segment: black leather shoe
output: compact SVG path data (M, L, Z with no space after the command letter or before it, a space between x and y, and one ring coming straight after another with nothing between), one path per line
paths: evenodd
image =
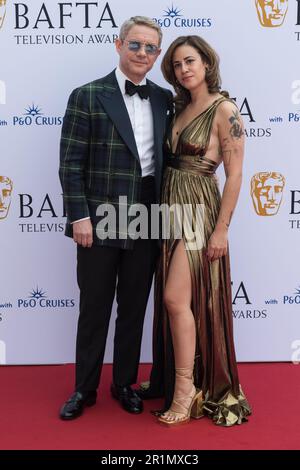
M92 391L90 392L82 393L78 392L74 392L70 398L65 402L60 411L60 418L63 420L71 420L79 417L82 413L85 406L92 406L96 403L97 395L97 391Z
M126 412L137 414L142 413L143 409L143 402L135 392L130 386L124 386L126 387L119 386L112 384L111 387L111 393L114 398L119 401L124 410L128 411Z
M135 390L136 394L143 400L155 399L162 398L163 396L163 392L161 392L151 389L152 388L145 389L141 387L140 389Z

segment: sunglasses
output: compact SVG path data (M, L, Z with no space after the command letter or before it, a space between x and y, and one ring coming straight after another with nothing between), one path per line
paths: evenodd
M128 49L133 52L137 52L144 46L145 53L149 55L154 55L158 52L159 48L159 47L153 44L140 42L139 41L129 40L125 40L122 42L126 42L127 44Z

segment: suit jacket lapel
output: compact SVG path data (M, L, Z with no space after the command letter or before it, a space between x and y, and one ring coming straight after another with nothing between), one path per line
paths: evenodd
M162 152L162 146L164 134L165 126L165 121L167 109L163 113L161 94L156 91L153 84L148 82L150 89L150 100L152 109L153 117L154 134L155 158L161 158Z
M107 114L112 120L120 135L134 156L139 160L139 157L133 131L127 109L116 79L114 70L112 73L107 76L107 79L103 86L103 89L97 93L97 99L99 99Z

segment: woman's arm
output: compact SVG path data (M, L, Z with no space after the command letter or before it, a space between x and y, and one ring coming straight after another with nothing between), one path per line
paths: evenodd
M227 254L228 230L231 220L239 195L242 179L242 170L244 151L244 131L242 119L235 105L227 101L220 104L217 112L216 121L220 145L220 150L223 161L226 179L221 201L221 207L217 222L208 244L208 248L207 252L208 258L212 261Z

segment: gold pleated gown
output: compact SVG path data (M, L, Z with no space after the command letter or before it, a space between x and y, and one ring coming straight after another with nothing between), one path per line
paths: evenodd
M213 120L218 105L227 98L222 97L214 102L209 108L198 116L184 129L179 137L175 154L172 153L172 128L165 145L167 164L164 177L161 203L170 205L175 204L190 204L194 207L200 203L204 209L201 238L203 239L203 249L187 249L188 241L183 233L183 241L186 246L192 281L192 302L191 306L196 326L196 349L194 371L194 385L203 391L203 414L210 415L216 424L227 426L242 423L251 412L249 405L240 387L234 348L229 254L210 263L206 256L207 244L216 224L220 208L221 198L215 174L217 163L204 156L209 143ZM162 251L156 275L153 350L153 365L150 381L150 388L155 392L162 389L166 400L164 410L169 409L173 397L175 378L175 367L172 341L168 317L163 301L163 293L167 278L170 262L179 240L173 238L174 232L171 226L171 237L162 241Z

